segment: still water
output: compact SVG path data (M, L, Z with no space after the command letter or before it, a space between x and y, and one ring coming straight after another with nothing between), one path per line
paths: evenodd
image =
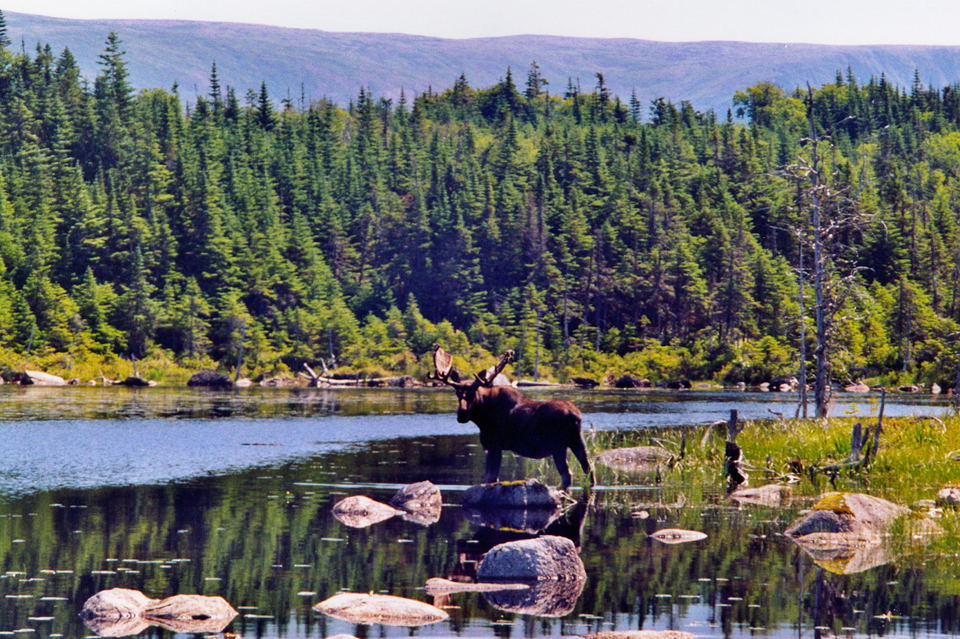
M779 509L735 506L726 499L720 486L695 486L668 472L662 480L601 469L593 502L577 504L549 531L571 537L579 547L589 577L573 608L538 616L514 613L508 600L478 593L455 594L441 601L451 619L414 630L383 625L357 626L311 611L313 605L341 590L387 593L432 602L422 587L430 577L469 578L489 546L525 535L492 528L458 505L461 491L481 478L483 461L474 426L456 424L452 394L437 391L261 390L214 394L176 389L1 389L0 405L0 637L80 637L93 634L76 615L87 597L106 587L135 588L157 598L180 593L220 594L242 613L225 630L247 637L323 637L341 632L363 637L405 636L532 637L572 636L605 630L676 629L707 637L817 637L831 635L935 636L960 634L960 562L940 546L915 551L855 575L836 574L818 565L779 534L809 501L801 500ZM709 423L726 417L732 407L749 419L794 411L791 396L777 394L564 392L582 408L586 427L597 431ZM426 527L396 518L363 530L347 527L330 515L334 502L357 493L386 502L401 485L427 479L442 487L445 505L439 522ZM551 464L507 456L502 478L540 476L554 485L559 480ZM944 414L950 408L927 398L901 397L887 402L885 414ZM667 526L706 531L704 541L668 546L647 536ZM856 396L837 404L836 414L875 414L877 398ZM143 635L171 634L153 627Z

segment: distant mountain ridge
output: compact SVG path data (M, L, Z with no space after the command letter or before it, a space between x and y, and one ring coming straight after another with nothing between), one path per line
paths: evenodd
M609 89L626 101L633 90L644 103L662 96L673 101L689 100L699 109L712 108L723 114L730 105L733 92L760 81L772 81L789 91L808 82L815 85L832 81L837 70L851 69L862 83L882 73L893 83L908 88L917 70L924 84L939 87L960 82L960 46L891 45L853 46L727 42L675 43L628 39L611 39L524 35L492 38L448 39L400 34L332 32L235 23L156 20L76 20L6 12L8 33L16 48L22 42L28 51L48 42L57 54L69 46L88 79L98 74L97 60L109 31L116 31L124 43L132 81L137 88L170 87L176 82L186 100L207 92L211 63L216 62L221 83L235 87L240 96L265 81L272 97L311 100L325 97L343 105L355 97L362 86L377 96L398 97L402 88L409 96L429 89L447 89L462 72L474 88L491 86L511 67L517 84L522 87L531 61L537 61L552 93L562 93L571 79L586 92L593 91L597 71L604 74Z

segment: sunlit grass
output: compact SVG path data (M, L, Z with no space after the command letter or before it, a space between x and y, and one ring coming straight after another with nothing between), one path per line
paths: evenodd
M851 447L851 431L857 420L865 427L875 427L876 419L787 420L781 421L768 420L747 422L737 441L743 450L753 486L771 482L792 480L798 492L810 494L831 490L864 492L905 504L921 499L933 499L942 486L960 483L960 443L960 417L953 416L942 419L925 417L885 418L875 458L866 466L846 466ZM590 433L587 438L591 456L612 448L645 445L661 445L679 456L675 464L661 468L661 482L666 483L691 483L724 486L723 470L725 430L719 427L700 427L687 429L620 431ZM686 439L683 457L679 458L682 432Z

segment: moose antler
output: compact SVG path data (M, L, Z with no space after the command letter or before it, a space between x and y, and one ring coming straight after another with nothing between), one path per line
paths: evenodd
M501 373L504 367L515 359L515 351L511 349L502 354L499 362L494 366L484 370L474 376L483 386L491 386L496 377Z
M452 386L456 386L461 379L452 365L453 360L452 355L444 351L438 344L434 344L434 363L435 371L427 376L431 378Z

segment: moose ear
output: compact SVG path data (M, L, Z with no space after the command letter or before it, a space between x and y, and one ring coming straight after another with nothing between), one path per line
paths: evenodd
M462 381L462 379L457 369L451 367L449 374L449 380L453 382L458 383Z

